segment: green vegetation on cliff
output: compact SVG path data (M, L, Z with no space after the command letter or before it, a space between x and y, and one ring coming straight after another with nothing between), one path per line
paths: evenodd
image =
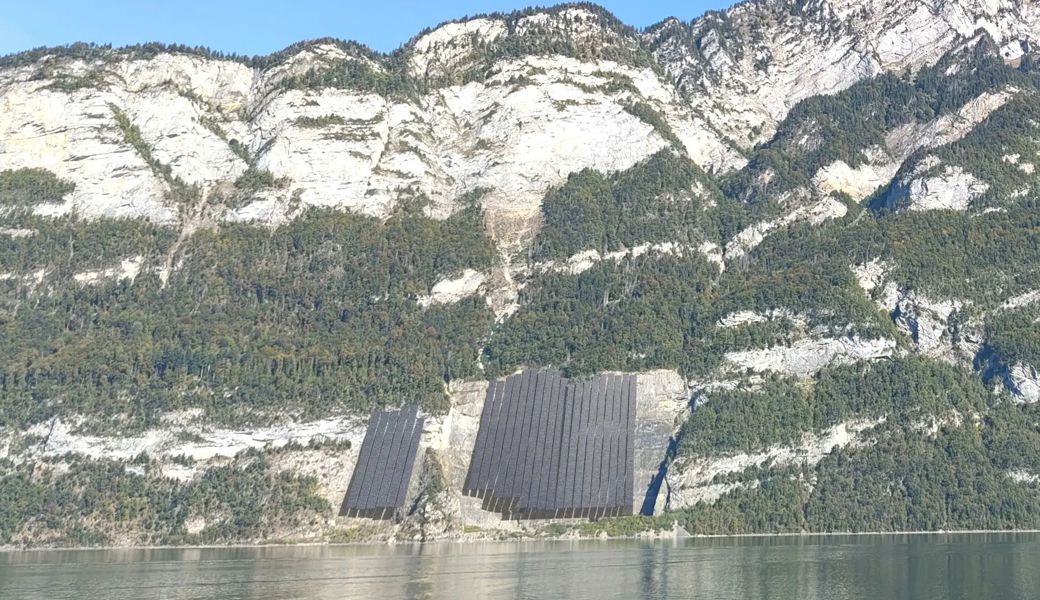
M70 458L66 469L47 462L33 466L4 464L4 474L0 476L0 544L27 543L67 546L126 544L149 545L172 544L206 544L262 540L323 518L332 510L326 500L318 495L316 478L275 470L264 453L249 452L233 459L228 465L212 468L195 480L182 482L158 475L159 464L142 455L130 465L119 461Z
M736 229L730 223L742 219L740 207L722 198L710 177L691 161L665 149L625 171L609 176L589 169L571 175L565 184L549 192L542 204L544 223L534 242L531 254L533 260L564 260L579 252L593 250L603 254L644 244L663 243L697 247L704 242L720 243L724 232Z
M523 367L558 367L570 375L672 368L698 388L697 404L674 447L679 463L800 445L841 423L855 423L857 439L818 459L769 462L716 478L730 489L716 502L699 504L662 519L615 520L578 527L583 533L625 533L667 527L674 516L692 533L719 533L1040 527L1040 407L1012 403L1001 382L1010 364L1040 366L1040 314L1035 303L1007 309L1007 299L1040 289L1040 224L1037 213L1040 118L1035 60L1008 65L984 37L916 73L888 74L797 104L769 141L748 152L749 165L717 180L686 157L669 120L641 97L633 77L589 69L573 88L605 95L667 139L669 147L619 173L580 170L549 191L542 202L540 227L503 275L499 249L488 238L477 192L462 199L463 209L443 220L428 217L421 197L404 200L386 220L314 208L272 229L223 220L218 210L238 206L261 190L287 186L216 119L199 120L250 165L240 178L205 197L158 159L127 111L110 106L118 133L183 204L206 199L215 210L184 232L138 220L84 220L30 214L40 203L60 201L74 186L42 168L0 171L0 427L11 444L37 448L32 460L0 459L0 543L214 543L263 540L328 519L331 510L314 478L289 471L270 452L250 453L202 469L186 482L164 476L163 467L189 459L115 461L51 456L27 429L59 417L79 434L123 435L165 425L162 417L193 409L204 423L244 427L268 421L302 421L412 403L436 415L448 410L448 383L499 376ZM596 6L572 5L525 22L531 11L503 15L503 36L457 38L457 61L416 60L416 43L386 57L342 41L307 70L272 84L287 89L337 88L414 102L435 87L493 79L502 60L546 54L654 68L645 42ZM882 192L861 204L839 193L838 218L766 228L747 253L723 252L739 231L821 199L812 182L819 169L837 160L862 167L896 129L926 128L979 96L1014 89L1014 97L958 141L912 154L896 181L924 164L961 167L990 186L967 210L905 211ZM807 340L855 338L894 340L894 359L827 367L805 378L743 373L723 362L727 352L784 347ZM40 62L31 79L50 79L64 57L97 62L83 77L58 77L49 89L79 90L112 81L106 60L169 52L221 58L205 49L146 45L123 50L78 45L1 59L0 67ZM911 330L933 315L892 312L861 287L856 268L875 263L900 300L916 296L960 306L938 326L944 340L972 336L940 361L917 353ZM449 304L419 304L436 283L468 269L486 274L494 303L518 294L516 310L498 320L480 294ZM327 114L290 121L336 139L356 136L351 115ZM262 69L279 65L312 42L263 58L224 57ZM547 71L528 63L506 86L530 86ZM437 497L449 478L425 479L426 497ZM727 19L712 17L714 32L726 33ZM568 261L581 253L591 260L580 268ZM571 36L579 28L599 35Z
M775 444L798 444L802 435L845 420L865 419L878 424L860 434L861 441L835 450L815 464L764 465L725 480L738 486L714 503L701 503L676 514L687 531L706 534L1035 528L1040 527L1040 485L1012 477L1016 472L1035 473L1040 466L1040 432L1037 428L1038 406L1019 405L994 397L978 379L962 368L913 357L871 366L838 367L823 372L807 387L796 389L777 382L762 392L713 394L711 402L697 409L683 431L679 455L690 458L759 451Z
M422 309L415 300L441 278L469 268L485 269L495 260L494 248L482 232L480 211L470 207L443 221L431 220L407 205L386 221L334 212L313 212L271 232L245 224L197 232L172 259L167 257L176 233L140 222L26 219L35 234L0 244L0 272L45 273L40 283L11 280L0 282L0 424L17 425L35 422L57 414L113 417L142 428L167 410L202 407L217 421L247 421L289 415L312 417L342 410L363 412L376 405L417 403L434 412L446 409L445 382L477 375L476 352L494 319L481 298ZM111 267L136 254L143 263L135 281L104 279L91 286L71 280L74 273ZM164 287L158 274L170 259L178 263Z
M8 205L23 207L48 202L60 202L63 196L75 190L75 184L62 180L46 169L35 168L0 171L0 206Z
M754 150L746 167L722 180L721 185L728 196L755 204L754 212L763 217L779 211L776 199L799 187L811 187L812 179L821 168L839 159L853 168L868 162L867 150L886 147L886 137L901 126L927 124L942 116L950 116L982 94L1004 92L1011 88L1021 91L1040 89L1040 73L1030 61L1015 67L1006 64L990 38L983 35L976 43L960 52L954 52L912 77L890 73L858 82L842 92L811 97L797 104L780 124L774 137ZM1023 121L1013 117L977 134L978 141L989 137L988 144L951 145L959 150L940 150L941 155L974 156L969 166L991 165L1002 158L991 150L996 137L1015 136ZM968 146L976 147L976 152L965 151Z

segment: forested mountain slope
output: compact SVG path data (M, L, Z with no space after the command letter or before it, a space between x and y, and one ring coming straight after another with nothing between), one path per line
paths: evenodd
M685 23L670 19L641 33L587 3L470 18L428 29L388 56L337 39L301 43L272 56L247 58L161 44L118 49L83 45L37 50L0 58L0 543L110 544L353 539L387 534L332 518L353 468L339 457L356 449L364 418L373 407L418 404L430 417L423 474L470 457L447 441L467 418L472 385L528 367L558 368L571 378L618 371L681 383L672 449L662 460L663 517L605 525L611 532L678 522L699 533L1039 527L1040 514L1040 252L1036 212L1040 183L1040 5L1026 0L839 1L761 0ZM422 498L392 536L451 537L474 529L439 498L449 484L425 474Z

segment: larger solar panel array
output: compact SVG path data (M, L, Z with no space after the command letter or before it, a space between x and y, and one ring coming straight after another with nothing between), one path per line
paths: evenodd
M418 417L417 408L407 408L400 411L375 411L371 416L349 487L340 510L341 516L381 519L390 518L404 505L425 419Z
M634 476L635 376L607 375L584 381L570 381L557 372L527 371L489 384L472 460L463 490L465 494L482 498L484 508L501 513L509 518L557 518L618 516L632 514Z

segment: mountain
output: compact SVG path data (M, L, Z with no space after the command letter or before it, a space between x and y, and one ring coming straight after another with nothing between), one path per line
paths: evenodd
M462 19L422 32L391 55L332 38L301 43L266 57L229 56L198 48L152 44L118 49L81 44L28 51L0 61L0 543L51 545L331 541L686 531L697 533L1036 528L1040 525L1040 249L1035 212L1040 186L1040 4L1027 0L759 0L684 23L673 18L640 32L595 5L577 4ZM526 368L554 368L573 378L619 372L638 375L637 490L654 516L564 524L507 522L461 494L489 381ZM373 408L418 404L427 418L409 508L389 524L337 517Z

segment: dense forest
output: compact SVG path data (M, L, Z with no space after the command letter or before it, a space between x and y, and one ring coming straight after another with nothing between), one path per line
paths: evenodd
M6 170L0 172L0 202L9 209L19 209L36 205L41 203L57 201L75 189L75 185L57 178L53 173L45 169L35 168L31 169Z
M530 258L536 261L567 258L582 251L593 250L605 254L643 244L668 243L697 247L704 242L720 244L725 233L737 228L730 222L740 222L743 214L739 205L723 197L711 179L691 161L668 150L663 150L630 169L612 176L588 169L571 175L565 183L551 191L543 201L543 223L530 251Z
M439 279L469 268L484 269L494 260L494 248L482 232L480 210L473 205L445 221L430 220L416 207L404 207L386 222L337 212L314 212L272 232L243 224L197 233L182 250L182 263L163 286L159 273L175 238L173 231L138 221L95 221L25 217L20 223L36 232L30 237L6 239L0 247L0 272L43 272L41 282L10 279L3 282L0 418L4 424L22 426L60 414L117 416L134 427L148 427L164 412L191 407L203 408L215 422L244 422L293 414L301 418L343 410L364 411L375 405L415 402L435 412L445 409L445 382L477 375L475 353L494 318L481 298L422 310L415 301ZM84 285L71 280L74 274L115 265L136 254L143 265L136 276Z

